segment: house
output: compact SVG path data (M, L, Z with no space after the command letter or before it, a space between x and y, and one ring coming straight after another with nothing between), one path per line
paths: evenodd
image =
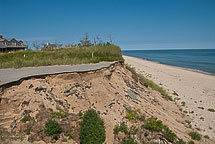
M10 38L3 38L2 34L1 36L0 34L0 52L5 52L20 51L24 50L27 48L26 44L25 46L21 40L17 40L13 38L9 39Z

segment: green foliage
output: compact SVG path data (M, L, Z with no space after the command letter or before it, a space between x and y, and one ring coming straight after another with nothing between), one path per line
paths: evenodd
M61 126L54 120L48 120L45 124L45 134L52 137L52 139L56 139L57 140L59 135L62 131Z
M149 134L150 133L146 132L144 134L145 137L149 136Z
M138 128L137 130L136 126L132 125L129 129L129 133L128 131L129 136L132 135L136 135L137 131L138 133Z
M106 137L105 132L104 122L99 116L95 110L91 109L85 113L83 117L83 121L81 122L80 139L80 143L83 144L102 144L105 140Z
M26 130L26 134L29 135L31 131L31 128L29 128Z
M171 142L173 142L176 138L176 134L169 129L168 127L164 126L164 135L167 140Z
M160 92L164 99L168 100L173 101L172 97L168 95L166 91L161 87L157 85L157 84L150 80L149 80L142 75L143 74L139 74L134 70L136 69L130 66L126 65L126 67L130 72L131 70L131 73L137 77L138 77L139 82L146 87L149 87L156 91Z
M211 138L207 135L205 135L204 138L209 139Z
M52 118L57 118L62 119L68 116L68 113L64 111L61 109L60 108L58 112L52 112L51 114Z
M128 134L129 130L128 132L128 128L127 125L123 122L120 126L118 125L115 126L114 131L115 136L116 135L120 132L125 132L123 133Z
M80 110L79 115L80 119L84 118L83 117L83 114Z
M178 140L176 144L186 144L186 142L185 142L181 139L179 139L179 142Z
M127 113L125 117L127 119L130 121L136 122L139 121L144 121L145 119L145 117L143 115L141 116L138 115L137 111L132 110L128 110L130 111L127 111Z
M33 124L35 122L33 117L30 116L30 115L26 115L20 120L24 123L28 122L26 121L31 121Z
M68 139L64 138L63 137L62 142L67 142L67 140Z
M65 133L64 135L69 137L69 139L74 139L74 136L70 133Z
M198 132L192 131L191 133L190 131L188 135L191 136L192 139L199 141L201 140L201 136Z
M139 144L132 138L124 138L122 143L120 144Z
M152 117L148 119L147 122L142 126L145 128L150 130L151 131L161 132L164 127L164 124L163 126L162 121L158 120L157 119L157 118Z
M106 45L104 46L100 46L82 47L55 49L51 51L23 51L11 53L6 53L0 54L0 68L22 67L37 66L58 65L69 65L74 64L91 63L95 63L103 61L115 61L122 60L121 48L115 45ZM94 56L92 59L92 52L94 52Z
M189 141L188 144L195 144L194 141Z

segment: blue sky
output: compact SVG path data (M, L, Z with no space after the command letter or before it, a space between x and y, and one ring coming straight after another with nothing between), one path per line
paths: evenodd
M87 31L91 39L98 34L103 40L107 40L110 34L113 38L113 42L121 46L122 49L162 49L195 48L215 48L215 0L0 0L0 33L5 37L13 37L20 39L31 41L37 41L41 40L48 41L60 40L65 44L74 42L76 44Z

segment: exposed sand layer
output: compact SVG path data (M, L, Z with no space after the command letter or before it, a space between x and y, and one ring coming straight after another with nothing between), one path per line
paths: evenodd
M125 120L126 111L124 107L125 104L133 109L137 109L147 117L154 116L159 118L166 125L177 134L178 137L186 141L191 140L187 133L192 130L186 127L185 120L190 120L189 117L185 116L173 102L164 100L160 93L144 86L134 80L130 71L129 71L122 66L115 66L108 69L85 73L73 73L53 75L39 78L32 78L28 80L24 80L19 84L4 88L3 94L1 94L0 109L0 128L4 128L10 131L11 130L19 132L20 127L23 123L20 121L23 117L23 113L27 110L32 112L29 114L37 120L36 116L39 111L41 105L48 109L51 108L56 111L56 106L60 106L62 109L66 108L71 113L77 114L82 111L92 108L100 112L100 116L104 119L106 130L106 144L113 144L114 140L113 129L115 125ZM135 100L127 95L129 90L136 92ZM205 139L200 142L211 143L210 140ZM36 135L32 131L29 136L30 137ZM76 83L77 86L67 90ZM27 141L22 141L22 143L30 143ZM57 142L61 143L61 139ZM39 142L43 143L45 142L41 141Z
M137 72L141 73L147 78L154 81L156 83L167 90L168 93L173 96L177 104L181 106L182 110L186 112L191 117L192 121L192 127L195 128L200 129L199 132L204 135L208 135L212 138L215 138L215 112L208 111L208 109L215 109L215 76L205 74L188 70L181 68L162 64L141 59L127 56L123 56L126 62L136 68ZM179 95L173 95L174 91Z

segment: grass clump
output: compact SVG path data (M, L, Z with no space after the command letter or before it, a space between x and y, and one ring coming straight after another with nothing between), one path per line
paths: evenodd
M161 120L156 120L158 119L154 117L150 117L152 118L149 118L147 122L143 125L143 127L151 131L161 132L164 127L164 125L163 125Z
M69 65L74 64L91 63L95 63L103 61L115 61L122 60L122 56L120 47L115 45L105 45L103 46L99 45L101 46L82 47L68 48L54 49L50 51L45 50L41 51L23 51L10 53L6 53L0 54L0 68L11 68L11 67L15 68L22 67L37 66L58 65ZM94 53L94 57L92 59L92 52Z
M74 139L74 136L70 133L64 133L64 135L69 137L69 139Z
M32 122L33 124L35 122L34 118L29 115L25 115L21 120L24 124L25 123L28 121Z
M195 144L195 142L193 141L189 141L188 144Z
M188 135L191 136L192 139L195 140L200 141L201 140L201 136L198 132L192 131L191 133L190 131Z
M204 138L209 139L211 138L207 135L205 135Z
M137 78L141 84L145 86L145 87L149 87L156 91L160 92L164 99L168 100L173 101L172 97L167 94L166 90L165 90L161 87L157 85L157 84L150 80L146 78L141 74L138 74L135 69L136 68L134 68L130 66L126 65L126 68L134 75L131 77L137 77Z
M91 109L85 113L83 117L83 121L81 122L80 137L80 143L83 144L100 144L104 142L106 138L105 131L104 122L99 116L95 110Z
M139 144L132 138L124 138L122 143L120 144Z
M136 122L139 121L144 121L145 120L145 116L141 115L143 116L139 116L137 112L138 111L133 110L129 110L128 112L127 110L127 113L125 117L127 119L130 121Z
M176 139L176 134L169 129L168 127L164 126L164 135L167 140L171 142L175 141Z
M119 125L116 125L114 129L114 134L116 135L120 132L125 132L123 133L128 134L128 127L127 126L124 122Z
M67 117L68 115L69 114L61 109L57 109L60 111L54 112L51 113L52 118L57 118L61 119Z
M54 139L57 140L59 136L59 135L62 131L61 126L54 120L48 120L45 124L45 131L44 131L47 136L51 136L53 140Z

